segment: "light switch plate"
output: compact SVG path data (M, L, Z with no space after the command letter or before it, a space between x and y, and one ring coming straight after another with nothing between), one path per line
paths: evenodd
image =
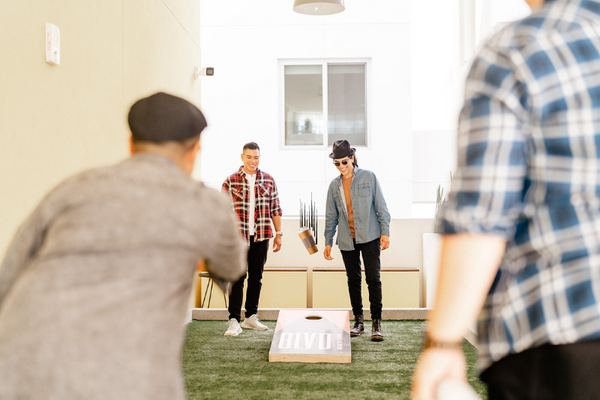
M46 23L46 62L52 65L60 65L60 32L58 28L51 23Z

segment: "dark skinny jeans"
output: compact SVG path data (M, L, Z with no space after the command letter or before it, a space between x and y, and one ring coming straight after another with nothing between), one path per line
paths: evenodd
M360 255L362 252L362 256L365 266L365 272L366 282L368 286L371 316L371 319L381 319L382 307L382 289L380 277L380 271L381 267L380 260L380 238L364 244L356 244L355 240L353 239L355 249L351 251L341 251L346 270L348 286L353 314L356 316L363 314L363 310L361 290L361 283L362 279Z
M233 284L229 298L229 319L234 318L240 321L243 296L244 281L248 276L248 286L246 291L245 312L245 316L248 317L258 312L258 306L262 284L262 277L265 263L266 263L270 239L254 242L254 236L250 236L250 245L247 256L248 266L248 271L238 281Z

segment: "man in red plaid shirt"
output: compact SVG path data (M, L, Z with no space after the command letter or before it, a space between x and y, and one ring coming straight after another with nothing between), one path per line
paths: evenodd
M249 247L248 252L248 285L246 293L245 312L246 318L240 326L244 282L246 278L246 274L233 284L229 298L229 317L228 328L224 336L236 336L242 332L242 328L261 330L265 330L269 328L260 322L257 314L264 266L266 262L269 245L269 239L274 236L271 226L272 220L275 230L275 236L272 250L277 253L281 248L282 243L281 220L282 212L279 201L276 183L272 176L258 169L260 158L260 148L255 142L244 144L242 157L243 164L238 171L228 177L223 184L222 191L228 193L232 200L234 209L238 217L240 235L246 240Z

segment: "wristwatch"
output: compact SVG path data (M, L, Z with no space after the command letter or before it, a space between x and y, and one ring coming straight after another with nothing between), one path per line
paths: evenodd
M277 231L276 234L277 235L283 236L283 232L281 231Z

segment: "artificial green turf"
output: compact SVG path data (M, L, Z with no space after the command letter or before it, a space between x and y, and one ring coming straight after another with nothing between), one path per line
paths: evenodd
M410 382L415 363L421 348L424 321L382 321L382 328L385 335L385 342L370 342L370 322L365 323L366 334L351 339L352 347L352 362L348 364L268 363L268 356L276 321L261 321L269 327L268 331L245 330L237 337L222 336L228 325L223 321L194 321L188 325L183 354L183 369L189 400L204 399L409 399ZM475 375L475 348L465 341L464 349L469 367L468 374L470 383L483 399L487 399L485 386Z

